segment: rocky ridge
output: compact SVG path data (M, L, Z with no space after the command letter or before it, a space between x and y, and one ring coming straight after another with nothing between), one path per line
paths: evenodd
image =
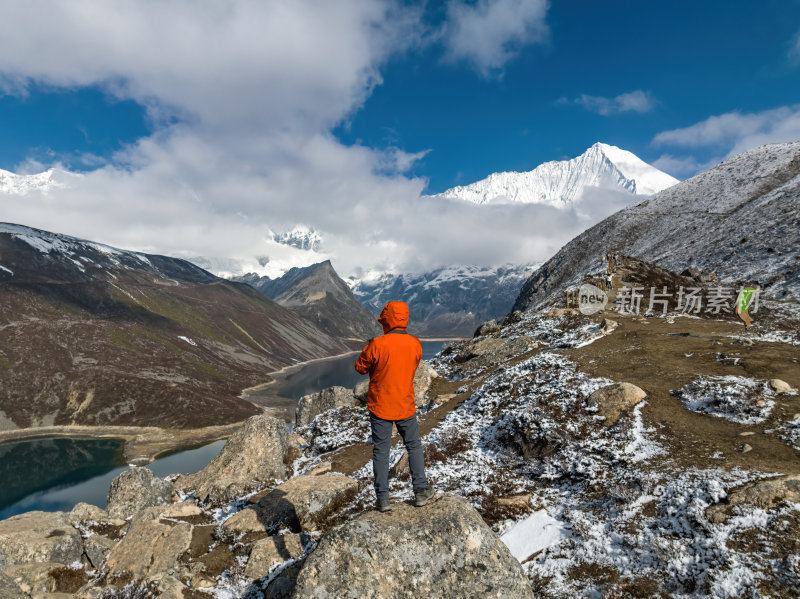
M537 310L558 300L565 290L579 284L586 274L604 274L604 258L609 252L638 258L675 272L693 271L705 273L713 280L723 283L746 282L758 285L774 299L796 299L800 289L800 239L800 141L760 146L728 159L711 169L673 186L612 215L575 238L533 273L524 284L513 310Z
M233 279L248 284L276 302L299 315L330 335L335 337L365 340L381 333L381 328L376 319L358 300L348 286L337 274L329 260L311 266L300 268L292 268L279 278L260 277L253 272Z
M797 502L797 449L786 432L800 404L794 391L800 383L800 365L791 361L795 345L763 340L769 333L761 322L746 332L732 321L682 318L676 313L648 318L614 312L585 317L575 310L559 308L537 313L517 313L482 329L483 335L447 346L436 358L419 413L428 478L440 494L421 510L402 503L411 498L408 469L399 445L391 451L393 512L375 513L363 406L325 406L294 437L268 416L254 417L205 470L187 477L167 477L177 491L164 506L131 507L130 519L119 519L95 506L77 506L71 514L29 514L0 522L2 573L21 588L55 590L88 599L112 589L140 589L141 596L196 597L201 588L231 597L339 597L346 586L367 597L402 597L413 584L431 596L456 597L478 588L486 596L582 597L587 595L736 597L763 594L788 598L800 580L793 531L800 530L800 506ZM687 410L669 393L702 374L754 376L755 370L775 394L774 407L755 433L731 419ZM235 477L212 493L198 490L203 481ZM116 483L137 495L142 482L130 474ZM27 568L15 562L31 554L44 561ZM25 528L40 531L35 541L14 533ZM716 358L737 351L743 356L734 364ZM743 438L753 447L747 454L737 450ZM279 473L256 468L265 462L274 464ZM694 331L690 336L668 336L670 331ZM365 539L383 539L366 548Z

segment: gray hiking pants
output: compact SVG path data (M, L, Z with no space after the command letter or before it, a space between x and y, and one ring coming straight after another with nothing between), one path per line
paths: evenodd
M408 452L413 490L425 489L428 485L424 470L424 460L418 422L416 414L409 418L397 421L386 420L379 418L370 412L370 419L373 444L373 458L374 486L377 499L388 499L389 493L388 479L392 429L393 423L396 427Z

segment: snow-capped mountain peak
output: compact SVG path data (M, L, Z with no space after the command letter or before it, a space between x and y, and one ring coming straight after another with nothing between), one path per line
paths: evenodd
M646 163L632 153L614 146L598 142L581 155L570 160L545 162L529 172L508 172L494 173L482 180L466 186L455 187L445 191L439 196L450 199L460 199L478 204L497 203L534 203L550 205L557 207L567 207L580 198L587 187L599 187L623 190L636 195L650 195L675 184L678 180Z
M297 225L290 230L279 233L272 233L273 240L277 243L304 250L317 252L320 248L322 243L322 237L319 232L312 228L304 225Z

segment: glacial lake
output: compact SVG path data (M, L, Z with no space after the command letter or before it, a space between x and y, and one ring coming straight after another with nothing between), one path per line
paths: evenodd
M78 501L105 507L107 494L111 481L128 467L124 460L122 440L100 439L51 437L0 443L0 520L31 510L54 511L69 511ZM276 381L265 390L248 395L251 401L279 408L290 425L296 400L305 395L333 385L352 387L365 378L354 371L353 365L357 357L357 352L336 358L309 363L276 376ZM224 439L200 447L183 450L160 458L147 465L159 478L176 473L193 473L205 467L219 452L225 444ZM423 359L431 359L447 341L423 341Z
M294 371L290 370L276 377L276 381L272 386L271 392L290 399L297 400L305 395L316 392L324 388L337 385L352 388L359 382L366 379L367 375L361 375L355 371L354 364L358 356L358 351L344 356L327 360L322 360L308 364ZM421 340L423 352L422 360L429 360L435 356L448 341L440 341Z
M0 489L0 519L33 510L50 511L70 511L77 502L87 502L104 508L109 487L112 480L128 468L123 459L123 441L113 439L51 438L0 443L0 479L3 483ZM174 473L190 473L202 469L224 447L225 441L220 440L201 447L177 452L158 459L146 466L161 478Z

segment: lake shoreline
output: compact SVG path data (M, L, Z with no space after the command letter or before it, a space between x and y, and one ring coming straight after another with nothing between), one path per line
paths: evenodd
M150 426L127 426L105 425L101 426L81 425L69 425L36 427L0 430L0 444L51 437L60 438L91 439L119 439L123 444L123 452L126 463L139 466L146 465L159 458L177 452L194 448L227 438L241 426L243 421L222 425L190 429L174 429ZM344 353L309 360L288 365L267 374L269 381L243 389L237 398L257 406L266 413L279 417L281 406L276 405L273 409L248 398L255 393L261 392L283 381L286 377L311 364L336 360L349 356L356 356L361 350L352 350ZM445 341L456 340L461 338L420 338L421 341Z
M140 466L148 464L157 459L173 453L198 447L216 441L227 438L241 426L241 421L231 424L193 429L169 429L157 427L117 426L95 426L73 425L28 428L0 431L0 444L46 438L99 439L117 439L124 443L123 452L126 463Z
M250 395L255 392L262 391L276 384L281 375L289 374L294 371L311 364L335 360L340 359L348 355L360 354L360 350L352 350L340 354L299 362L285 366L278 370L268 374L271 380L259 384L242 390L238 397L240 399L247 400Z
M140 466L148 464L159 458L173 453L198 447L216 441L227 438L239 428L244 421L240 421L229 424L190 429L174 429L150 426L84 425L68 425L22 428L6 430L0 430L0 444L11 442L38 439L50 437L84 439L94 439L113 438L123 442L123 450L126 463ZM312 363L331 360L358 353L358 349L330 356L294 363L267 374L272 380L242 390L237 398L253 404L269 414L269 408L248 400L247 395L251 392L262 390L274 384L281 375Z

